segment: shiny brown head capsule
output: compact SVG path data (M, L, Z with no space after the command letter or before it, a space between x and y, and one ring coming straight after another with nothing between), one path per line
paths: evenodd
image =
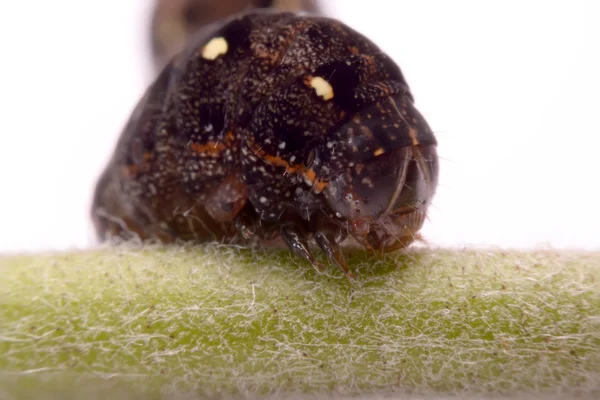
M181 51L190 37L205 26L242 11L254 8L274 9L280 11L307 11L313 13L319 12L316 0L186 0L156 0L155 8L153 14L151 28L151 40L153 56L157 69L162 69L174 55Z
M435 136L417 109L401 71L393 61L368 39L337 21L325 18L256 12L238 16L188 46L160 74L134 112L97 187L92 213L99 237L136 237L170 242L179 239L196 241L257 238L266 241L280 236L295 253L321 269L308 247L311 238L350 277L339 244L349 235L366 248L390 251L410 245L421 226L437 185L438 167Z

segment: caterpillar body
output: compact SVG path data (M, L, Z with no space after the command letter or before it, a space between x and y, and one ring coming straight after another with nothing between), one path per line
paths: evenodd
M367 249L390 251L410 245L422 225L437 185L438 167L435 135L414 105L412 95L398 66L370 40L336 20L322 17L300 16L289 13L251 12L233 17L209 34L197 37L163 69L134 111L119 140L113 156L97 184L91 213L98 234L103 240L111 237L157 239L163 242L256 239L266 241L281 237L293 252L321 269L308 244L313 241L350 278L340 245L349 235Z

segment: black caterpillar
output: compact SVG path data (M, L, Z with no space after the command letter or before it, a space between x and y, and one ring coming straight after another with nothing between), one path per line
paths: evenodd
M179 239L197 241L258 238L266 241L280 236L291 249L319 269L323 268L310 252L308 242L312 238L334 263L350 276L339 245L349 234L367 249L390 251L410 245L422 225L437 185L438 167L435 135L413 104L413 97L398 66L371 41L338 21L322 17L303 17L288 13L253 12L234 17L208 36L198 38L168 64L137 106L96 189L92 213L98 235L104 239L111 237L156 239L166 243Z

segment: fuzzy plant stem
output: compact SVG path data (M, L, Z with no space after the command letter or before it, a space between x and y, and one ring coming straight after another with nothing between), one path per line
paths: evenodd
M349 264L357 277L351 282L333 267L321 275L286 251L252 249L221 245L206 245L197 247L116 247L78 252L0 257L0 398L185 398L270 396L274 398L304 394L315 396L387 396L488 395L583 396L600 398L600 253L532 252L429 249L417 249L386 255L349 254Z

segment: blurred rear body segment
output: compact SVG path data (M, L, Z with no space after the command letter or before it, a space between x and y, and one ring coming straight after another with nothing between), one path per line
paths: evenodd
M189 38L206 26L238 13L255 8L272 9L278 11L320 13L320 9L316 0L202 0L156 0L151 25L151 46L154 65L156 70L160 71L170 60L173 56L183 49Z

